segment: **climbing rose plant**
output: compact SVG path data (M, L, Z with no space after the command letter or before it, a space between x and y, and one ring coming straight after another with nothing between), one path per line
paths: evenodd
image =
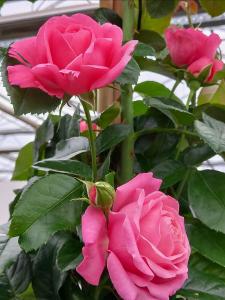
M225 291L224 275L225 259L225 204L225 173L213 170L200 170L200 165L217 154L224 158L225 104L223 95L225 74L223 61L220 54L221 38L215 33L206 34L199 28L192 27L190 14L197 12L199 4L194 1L164 1L159 8L155 1L136 1L124 0L123 21L114 11L99 8L93 17L82 14L52 17L41 26L36 36L16 41L1 51L3 82L16 114L46 114L46 119L36 132L34 141L24 146L19 153L12 180L26 180L27 184L21 190L17 190L15 200L11 203L9 224L1 229L0 244L0 296L1 300L20 299L60 300L85 299L163 300L176 299L224 299ZM149 71L166 76L175 82L171 90L156 81L137 82L141 71ZM170 16L182 8L188 16L190 28L183 28L169 24ZM96 108L109 101L101 96L104 87L114 94L115 101L101 112ZM176 89L179 84L185 84L189 90L188 98L181 100ZM206 0L200 0L202 7L210 13L222 14L222 6L214 6L213 13ZM64 105L70 106L70 114L62 114Z

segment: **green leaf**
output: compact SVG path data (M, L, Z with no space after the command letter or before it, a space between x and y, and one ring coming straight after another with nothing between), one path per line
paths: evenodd
M20 244L25 251L29 251L33 249L37 249L44 243L45 243L52 234L60 230L74 230L75 226L80 222L80 218L83 208L83 203L80 201L69 201L73 199L80 198L82 194L82 185L76 180L66 175L58 174L54 174L42 178L36 181L23 192L14 210L11 224L9 232L10 236L20 236L19 240Z
M172 120L175 125L181 124L182 125L191 125L194 121L194 117L191 113L187 111L185 107L174 100L166 98L145 98L144 100L147 105L151 107L153 107L159 110L168 117Z
M27 144L26 144L20 151L18 156L16 160L16 163L12 178L12 180L27 180L32 174L33 153L34 149L34 144L35 143L31 142Z
M56 263L56 258L58 250L59 250L68 238L68 233L64 232L59 233L50 238L46 245L43 245L39 250L33 261L33 269L32 284L36 299L45 300L61 300L61 297L59 295L59 291L66 277L66 273L61 272L58 267Z
M140 83L135 86L134 91L138 93L143 96L156 97L162 97L169 98L175 100L180 103L182 103L182 102L178 97L166 87L162 84L154 81L145 81L141 83Z
M33 168L45 171L47 172L52 171L60 173L66 173L80 176L81 177L86 179L90 179L92 175L92 171L89 165L77 160L52 160L48 159L50 160L44 160L36 163L33 167Z
M160 34L152 30L141 30L140 32L135 34L135 39L137 39L142 43L152 48L156 51L160 51L164 49L166 46L165 41ZM134 54L134 55L139 56L135 54L139 47L137 44Z
M75 112L73 116L71 116L67 114L62 117L61 118L59 121L59 126L57 132L57 133L59 140L65 140L79 135L79 119L80 117Z
M225 233L225 187L224 183L225 181L225 173L220 172L212 170L205 170L203 171L195 171L192 175L189 180L188 187L188 197L192 212L194 216L200 220L211 229Z
M121 85L130 84L136 84L138 80L140 73L140 69L138 64L134 58L132 58L129 62L126 67L122 73L115 81Z
M8 81L7 74L7 66L15 64L15 60L10 59L9 57L5 57L2 62L2 73L3 83L5 87L13 105L15 114L20 115L29 113L34 114L39 114L54 111L60 103L60 101L57 97L50 96L38 89L31 88L25 89L20 88L16 86L11 86Z
M183 289L177 293L186 296L188 300L221 300L225 299L225 282L224 271L225 269L216 264L213 263L203 257L197 253L192 255L189 263L189 277Z
M156 18L161 18L166 16L174 11L178 2L178 0L156 0L158 1L152 0L147 0L146 2L146 6L149 13L151 17Z
M139 65L140 69L143 71L148 71L163 75L170 78L175 79L176 79L175 73L176 73L174 68L157 60L148 59L143 57L136 57L136 60Z
M100 116L97 120L96 122L98 126L99 126L103 129L105 128L112 123L119 114L120 112L120 107L118 103L116 102L115 102L104 111L102 112Z
M18 242L18 238L14 238L10 239L5 235L0 235L0 273L13 264L16 260L18 255L21 251L21 249L19 246Z
M111 159L112 148L108 153L104 161L100 167L99 168L97 172L97 175L99 176L97 176L99 180L103 179L105 176L109 171Z
M76 266L81 262L82 258L81 251L82 247L82 243L77 239L75 239L75 237L71 235L72 236L68 236L68 238L59 250L57 256L57 264L60 270L64 272L67 271L71 270L75 270Z
M207 145L209 144L201 144L196 146L190 147L188 147L183 153L182 159L185 164L191 166L193 166L198 165L207 160L215 155L215 152Z
M133 101L133 113L134 117L136 117L144 114L148 111L148 107L147 106L143 101L144 100L136 100L138 101Z
M55 159L63 160L71 158L81 153L83 153L89 151L89 143L87 138L85 137L74 137L69 139L60 141L58 144L57 142L55 154L54 156L49 159L52 160L57 160Z
M97 155L111 148L112 148L122 142L131 132L131 128L129 125L123 124L115 124L109 126L98 135L96 139L96 143Z
M139 42L136 47L133 55L136 57L137 56L155 56L156 54L155 49L151 46L147 44L140 42Z
M195 128L200 137L207 143L208 143L211 148L217 153L220 153L225 151L225 123L224 123L213 118L204 113L203 114L203 119L204 123L199 121L195 121Z
M182 162L173 160L167 160L162 162L153 168L152 171L154 175L154 177L159 178L163 180L161 188L167 188L174 185L175 184L180 181L181 181L186 170L186 168L184 164Z
M201 5L212 17L220 15L224 13L225 11L225 2L220 0L200 0L200 3Z
M222 266L223 267L225 267L225 236L223 233L217 232L208 228L196 220L188 220L186 223L186 228L188 235L188 237L192 247L208 259Z
M120 27L122 27L122 19L114 10L106 8L103 7L103 8L96 9L94 12L94 16L93 16L95 20L102 24L109 22L116 25Z

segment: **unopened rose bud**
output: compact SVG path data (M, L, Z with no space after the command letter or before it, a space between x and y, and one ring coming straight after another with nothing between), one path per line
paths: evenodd
M98 207L100 207L105 211L111 208L115 195L115 191L113 187L108 183L106 182L101 181L94 183L89 183L91 182L86 183L87 190L90 201L92 204Z

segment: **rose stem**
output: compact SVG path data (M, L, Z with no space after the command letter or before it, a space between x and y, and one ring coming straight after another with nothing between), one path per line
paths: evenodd
M90 114L88 106L88 102L87 104L84 100L80 99L81 103L83 107L87 122L89 135L88 134L89 139L90 151L91 151L92 167L92 178L93 182L95 182L97 177L97 169L96 152L96 148L95 144L94 135L92 128L92 123Z
M134 149L133 132L133 109L132 98L133 92L131 84L125 84L121 90L121 99L122 117L123 123L131 125L131 132L127 138L123 141L121 151L121 165L119 181L122 183L126 182L133 177L133 158L134 152L133 147ZM123 27L124 41L131 40L133 38L134 22L134 9L133 5L130 0L123 0Z

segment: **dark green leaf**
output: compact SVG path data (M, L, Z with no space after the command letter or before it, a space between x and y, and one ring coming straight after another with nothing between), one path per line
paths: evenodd
M142 115L146 113L148 109L148 106L142 101L144 100L136 100L138 101L133 101L133 111L134 117L136 117Z
M210 228L225 233L225 184L224 186L225 178L225 173L220 172L212 170L206 170L202 171L195 171L192 175L189 180L188 189L188 197L191 208L194 215Z
M188 237L192 247L204 256L214 262L222 266L223 267L225 267L225 236L223 233L217 232L208 228L196 220L188 220L186 223L186 228L188 235Z
M135 58L137 56L154 56L156 55L155 50L154 48L147 44L140 42L139 42L136 47L134 53Z
M68 234L64 232L57 234L50 238L46 245L43 245L39 250L37 254L34 259L33 265L33 269L32 284L36 299L45 300L61 300L59 295L59 291L66 277L66 273L62 273L59 269L56 263L56 258L58 250L59 250L68 238Z
M114 10L106 8L98 8L100 9L96 9L94 15L94 19L100 23L101 24L103 24L109 22L118 26L122 28L122 18L117 14L116 14Z
M100 116L97 120L96 123L103 129L105 128L112 123L119 114L120 112L120 107L118 103L116 102L110 106L104 111L102 112Z
M70 235L72 236L68 236L68 238L59 250L57 256L57 264L60 270L64 272L70 270L75 270L76 266L81 262L82 258L81 251L82 247L82 243L77 239L74 236Z
M35 143L31 142L27 144L20 150L20 151L18 156L16 160L16 163L12 178L12 180L27 180L32 174L33 154L34 148L34 144Z
M159 178L163 180L161 188L167 188L173 185L182 180L184 174L186 170L186 168L184 164L179 161L171 160L167 160L162 162L153 168L152 171L154 175L154 177Z
M215 153L207 144L202 144L196 146L187 148L183 153L182 159L185 164L191 166L199 165L201 163L207 160L216 154Z
M175 125L181 124L182 125L190 125L194 122L194 117L191 113L187 111L185 107L174 100L166 98L145 98L144 100L146 104L159 110L166 115L173 121Z
M204 10L206 10L212 17L220 15L225 12L225 2L220 0L200 0L200 3Z
M65 140L79 135L79 117L76 113L72 116L71 116L67 114L61 118L59 122L60 122L57 134L58 135L60 140Z
M203 119L204 123L199 121L195 121L195 128L199 135L205 142L209 144L209 145L216 153L220 153L225 151L225 123L224 123L213 118L212 118L206 114L203 113Z
M136 84L138 80L140 73L140 69L138 64L134 58L132 58L122 73L115 81L121 85L130 84Z
M115 124L109 126L104 130L97 136L96 141L97 155L115 146L124 140L131 132L131 128L129 125L123 124Z
M135 34L135 39L137 39L142 43L146 44L151 47L157 51L159 51L163 50L166 46L165 42L161 35L158 33L154 31L150 30L141 30L140 32Z
M140 83L135 86L134 91L138 93L143 96L156 97L162 97L172 99L182 104L181 100L172 92L166 87L162 84L154 81L145 81L141 83Z
M19 242L25 251L28 251L39 248L44 243L45 243L52 234L60 230L67 230L65 229L73 230L80 221L80 217L83 209L83 203L80 201L69 201L73 199L80 198L82 194L82 185L76 180L66 175L58 174L54 174L42 178L36 181L23 192L14 210L9 233L12 236L20 236Z
M101 166L99 168L97 173L98 175L98 179L100 180L104 178L105 176L109 171L111 159L111 153L112 151L110 150Z
M92 171L89 165L77 160L52 160L48 159L50 160L45 160L38 162L33 166L35 169L39 169L45 171L52 171L62 173L74 174L86 179L90 179L92 175Z
M142 71L148 71L163 75L170 78L175 79L176 79L175 73L175 69L172 67L168 65L161 63L160 61L148 59L149 58L140 57L136 57L136 60L139 66Z
M186 283L183 289L177 293L186 296L188 300L221 300L225 299L225 282L224 271L225 269L216 264L213 263L201 256L196 252L191 258L189 265L189 278Z
M0 235L0 273L4 271L4 269L5 269L12 265L16 260L18 255L21 251L21 247L20 249L18 242L18 239L16 238L9 239L6 235Z
M156 0L158 1L152 0L147 0L146 3L147 9L151 17L156 18L161 18L168 15L169 14L173 13L173 12L175 9L178 2L178 0Z
M74 137L69 139L60 141L56 146L56 148L55 155L49 159L53 160L57 160L55 159L63 160L71 158L81 153L83 153L89 151L89 143L87 138L85 137Z

